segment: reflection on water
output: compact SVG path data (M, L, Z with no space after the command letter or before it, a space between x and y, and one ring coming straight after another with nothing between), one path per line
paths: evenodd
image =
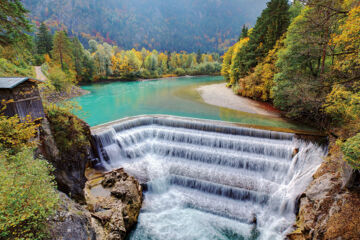
M199 85L222 82L223 77L210 77L195 77L171 78L147 81L101 83L84 86L82 87L92 93L73 99L82 107L82 111L77 113L82 118L88 122L91 126L97 125L125 117L147 114L163 114L208 119L237 122L242 124L246 124L276 128L283 128L297 130L312 130L304 126L292 123L280 118L271 117L255 114L251 114L229 109L206 104L202 100L196 89Z

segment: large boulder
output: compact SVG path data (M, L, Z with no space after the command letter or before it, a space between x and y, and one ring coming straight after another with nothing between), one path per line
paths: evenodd
M97 234L101 239L116 240L120 240L125 239L126 236L135 225L139 215L142 203L142 189L139 183L133 177L128 175L123 169L117 169L102 176L98 176L88 181L85 188L87 204L92 216L95 220L103 228L98 228Z
M50 218L47 223L47 228L49 232L49 239L56 240L93 240L97 239L95 230L92 224L92 220L90 212L84 208L84 207L70 199L66 194L59 192L60 202L59 207L55 215Z

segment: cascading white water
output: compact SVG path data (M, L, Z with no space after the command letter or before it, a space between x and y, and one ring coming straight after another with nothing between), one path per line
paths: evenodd
M311 143L307 143L296 139L293 134L238 127L227 124L171 117L142 117L135 119L115 123L105 131L94 133L101 157L102 165L108 169L122 167L141 181L146 182L147 189L144 204L136 230L132 234L130 239L258 239L282 239L290 231L295 218L296 199L306 188L325 154L325 150ZM298 149L298 153L294 156L294 149Z

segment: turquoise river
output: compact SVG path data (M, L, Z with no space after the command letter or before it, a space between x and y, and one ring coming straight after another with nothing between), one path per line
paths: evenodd
M100 83L83 86L82 88L91 93L72 99L80 105L82 109L76 113L91 126L97 125L122 118L132 116L150 114L162 114L207 119L235 122L248 125L279 129L307 131L312 130L305 126L293 123L280 118L271 117L255 114L251 114L207 104L203 102L196 88L202 85L223 82L223 77L196 77L168 78L155 80L124 82Z

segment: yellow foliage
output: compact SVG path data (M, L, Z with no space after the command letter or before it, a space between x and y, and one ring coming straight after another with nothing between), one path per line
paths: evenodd
M44 56L45 62L49 64L51 62L51 58L50 58L49 54L45 54Z
M239 85L238 91L237 93L244 96L265 101L269 101L271 98L271 89L274 85L273 80L275 74L278 70L275 65L277 58L277 54L280 49L284 46L284 36L278 40L274 48L270 50L268 54L265 58L263 62L262 62L257 65L252 73L244 78L240 79L238 83Z
M224 76L224 77L226 81L230 81L230 68L234 46L231 46L225 54L224 53L222 67L221 71L221 75ZM230 83L229 86L230 87L231 87Z
M348 17L343 25L340 26L340 33L334 36L333 39L332 44L337 45L341 49L342 53L336 59L335 65L335 69L347 72L351 74L355 71L360 71L360 4L351 10L348 14Z
M20 120L17 115L10 117L5 116L1 113L0 116L0 151L5 151L11 153L11 154L16 153L27 147L35 147L37 143L35 140L32 140L36 135L38 127L39 126L32 121L31 116L27 116L24 122L20 122ZM5 108L6 106L4 100L0 106L4 106L0 110L0 114Z
M360 123L360 93L354 93L345 89L346 88L340 85L335 85L331 93L327 96L325 104L324 103L325 112L330 115L336 122L343 123L348 123L354 121Z

